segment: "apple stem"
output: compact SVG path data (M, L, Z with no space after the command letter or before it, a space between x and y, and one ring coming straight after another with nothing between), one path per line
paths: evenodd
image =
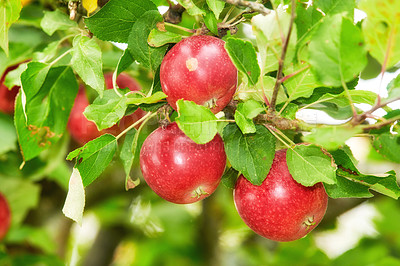
M142 123L144 124L153 117L157 115L157 113L148 112L147 114L138 120L123 131L117 136L116 135L116 140L118 140L120 138L129 131L133 128L140 123L145 120L146 121Z

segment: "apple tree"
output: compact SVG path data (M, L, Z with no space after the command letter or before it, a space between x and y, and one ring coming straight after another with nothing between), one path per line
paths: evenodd
M243 226L248 233L239 239L258 238L279 248L265 248L276 255L253 258L245 248L235 256L256 263L285 263L282 256L291 249L300 250L302 245L315 246L307 235L320 223L325 226L342 213L367 200L372 202L382 200L383 212L394 209L400 193L395 170L400 170L400 107L400 1L355 0L263 0L252 1L236 0L42 0L38 1L0 0L0 112L0 201L0 219L0 238L4 235L4 252L0 244L0 262L32 260L58 266L67 249L66 244L73 221L81 225L86 211L93 212L113 228L101 232L111 235L112 253L130 234L139 233L150 238L187 232L187 241L196 233L187 216L178 213L191 206L201 206L200 241L209 259L194 257L197 264L221 261L218 239L222 227ZM31 224L46 223L34 215L44 198L54 202L52 209L65 215L60 223L67 228L59 244L58 258L50 236L43 230ZM382 171L366 171L357 163L357 146L349 144L357 138L370 148L370 156L390 167ZM12 245L21 245L23 241L50 256L12 256ZM100 260L111 262L113 256L104 251L96 260L89 249L84 264L97 266ZM315 249L307 262L329 263L330 258ZM159 208L156 217L150 215L142 199ZM149 264L163 262L156 256L146 257L143 252L141 259ZM154 248L154 240L143 240L141 249ZM177 255L164 260L192 264ZM166 226L164 230L157 224L163 219L179 226ZM381 80L366 89L363 82L374 78ZM181 249L189 253L196 249L192 243ZM49 186L59 192L50 197L46 193ZM334 262L352 258L346 253ZM162 210L164 205L172 208L171 214ZM296 241L280 245L275 241ZM300 262L294 255L290 263ZM342 207L336 202L351 202ZM387 231L381 222L382 236ZM383 82L389 76L394 76L390 82ZM197 203L183 207L177 204Z

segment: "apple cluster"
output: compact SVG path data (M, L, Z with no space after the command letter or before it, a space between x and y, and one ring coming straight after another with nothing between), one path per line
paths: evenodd
M213 193L218 186L226 166L226 157L223 140L218 133L213 140L205 144L197 144L183 133L175 122L165 127L160 127L150 134L143 144L140 154L140 166L145 180L151 189L161 197L168 201L179 204L192 203L203 199ZM319 183L311 187L306 187L296 182L289 172L286 161L286 150L278 150L276 154L270 171L263 183L259 186L251 184L242 174L238 179L234 191L234 203L241 218L256 233L271 240L282 241L291 241L301 238L315 228L322 219L326 211L328 197L322 184ZM176 44L166 55L161 65L160 76L162 90L167 96L167 100L173 109L177 109L176 101L180 99L189 100L209 108L214 113L221 111L231 100L236 90L238 74L236 69L224 47L224 41L215 37L207 36L192 36Z

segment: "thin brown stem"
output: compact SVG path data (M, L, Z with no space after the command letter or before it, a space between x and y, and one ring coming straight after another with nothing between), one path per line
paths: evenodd
M222 1L232 5L238 6L247 7L256 12L259 12L260 14L267 15L272 11L264 7L264 5L256 2L252 2L243 0L222 0Z
M396 101L400 100L400 97L395 98L385 102L382 102L380 96L378 95L377 101L375 105L369 110L361 114L354 119L352 123L354 125L360 124L365 121L365 119L371 116L373 112L374 112L379 109L386 106L391 103Z
M292 0L291 3L292 8L291 13L291 18L288 33L282 48L281 56L279 60L279 66L275 84L271 100L270 108L271 112L274 112L277 98L280 87L282 83L282 76L284 64L285 59L288 47L291 34L294 22L296 15L295 10L296 12L296 1Z

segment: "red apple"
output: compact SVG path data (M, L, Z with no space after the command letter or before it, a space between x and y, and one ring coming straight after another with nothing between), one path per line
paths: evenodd
M193 36L183 40L177 44L166 54L161 65L160 72L160 77L162 89L167 96L168 103L176 110L176 100L183 99L193 101L197 104L209 107L214 114L221 111L230 101L236 90L237 84L237 71L224 47L224 41L215 37L202 35L200 36Z
M82 145L96 138L105 133L109 133L115 135L117 135L143 116L146 113L138 108L133 114L123 117L119 123L110 128L100 131L97 128L94 122L88 120L83 114L89 103L83 86L81 86L72 109L68 123L69 131L71 135L78 143ZM123 73L121 73L116 80L117 84L120 88L124 88L128 87L131 91L137 91L141 89L140 85L131 77ZM112 80L112 73L106 73L105 75L106 89L113 89Z
M239 177L234 190L234 202L239 214L245 223L256 233L266 238L277 241L291 241L299 239L303 237L316 227L322 219L327 208L328 197L321 182L311 187L306 187L295 181L289 172L286 160L286 150L277 151L270 171L263 183L259 186L253 185L242 175Z
M0 111L4 113L11 114L15 111L14 110L15 98L18 93L20 88L19 86L13 86L10 91L8 87L7 88L4 84L5 79L7 74L18 67L18 64L7 68L2 76L0 80Z
M164 128L160 127L150 134L143 144L140 154L140 166L145 180L152 190L161 197L168 201L179 204L184 204L196 202L212 194L218 186L226 165L226 157L222 138L217 134L211 142L204 144L197 144L184 134L179 128L176 123L172 123Z
M0 193L0 241L3 239L7 232L9 228L11 220L11 215L9 206L5 197Z

